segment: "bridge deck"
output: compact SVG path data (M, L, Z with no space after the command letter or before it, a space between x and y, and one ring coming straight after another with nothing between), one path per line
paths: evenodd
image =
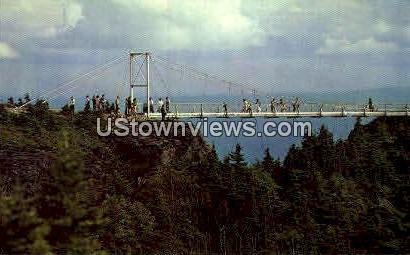
M226 116L223 112L207 112L201 113L195 112L187 113L189 112L179 113L168 113L166 117L173 118L223 118L229 117L252 118L257 117L274 118L287 117L292 118L315 117L374 117L387 116L391 117L396 116L401 117L405 116L409 116L409 112L405 111L377 111L373 112L355 111L335 112L331 112L328 111L324 112L276 112L278 113L266 112L252 113L234 112L230 113ZM150 118L161 118L161 113L156 112L154 113L150 113Z

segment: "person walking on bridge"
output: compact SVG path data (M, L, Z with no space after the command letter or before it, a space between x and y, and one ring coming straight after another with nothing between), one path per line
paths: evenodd
M373 112L375 108L374 107L372 100L372 98L369 98L368 103L368 108L370 112Z
M258 99L257 98L255 103L256 107L256 112L258 113L262 111L261 106L260 100Z
M301 102L299 97L296 97L294 101L292 103L292 108L293 112L295 112L299 113L299 109L300 109Z
M285 112L287 107L286 104L284 97L281 97L279 101L280 110L281 112Z
M149 108L151 113L155 112L154 111L154 101L151 96L149 99Z
M295 108L296 106L296 111L299 115L300 111L300 107L302 102L301 101L299 97L296 97Z
M130 113L131 105L131 97L127 97L125 100L125 114L127 117Z
M114 114L116 115L120 114L119 113L120 97L117 95L114 105Z
M247 103L246 99L243 99L243 103L242 112L247 112Z
M164 105L164 103L162 99L163 98L159 98L157 105L158 109L158 112L162 112L162 109ZM165 111L165 108L164 109Z
M169 97L166 97L165 102L165 106L167 114L168 113L170 112L170 101Z
M224 115L225 118L229 117L228 116L228 112L227 105L224 101L223 105Z
M166 116L167 112L166 111L165 106L162 102L161 108L160 106L161 117L162 121L165 121L166 120Z
M270 103L270 109L272 113L276 113L276 104L275 99L273 96Z
M134 98L133 99L130 106L129 113L132 116L136 116L137 100L138 99Z
M134 114L136 115L138 111L138 102L137 98L134 98L133 101L132 105Z

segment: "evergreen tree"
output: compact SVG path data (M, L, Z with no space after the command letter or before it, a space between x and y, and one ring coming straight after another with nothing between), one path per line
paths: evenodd
M234 151L233 152L229 154L229 158L231 166L239 170L244 168L248 165L247 164L245 161L244 156L242 153L242 146L241 148L240 144L237 144Z
M64 131L60 145L60 155L57 161L48 173L47 179L44 179L41 187L41 194L36 201L39 206L39 215L43 218L45 218L50 226L50 233L48 236L49 243L53 246L55 251L62 249L75 254L83 254L101 251L100 246L96 237L89 234L94 232L102 222L101 214L97 208L92 205L88 199L90 196L87 182L83 173L83 163L81 159L81 155L74 151L70 146L70 138Z
M31 99L29 93L26 93L24 97L24 103L27 103L31 101Z
M22 98L18 98L18 101L17 106L22 106L23 104L23 99Z
M15 101L14 103L14 98L13 97L9 97L8 100L8 105L12 107L13 105L14 107Z
M274 163L275 163L273 158L272 157L270 153L269 148L268 147L265 151L265 154L262 163L262 168L267 172L271 172L273 171Z
M38 214L35 201L32 197L26 197L21 186L18 184L10 195L0 194L0 244L0 252L6 254L50 254L51 248L46 238L50 231L50 227L46 220L42 219Z

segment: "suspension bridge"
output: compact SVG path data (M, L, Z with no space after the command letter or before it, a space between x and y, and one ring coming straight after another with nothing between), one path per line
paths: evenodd
M114 85L117 95L122 95L122 105L126 97L132 102L134 98L138 98L136 114L149 119L161 119L161 113L152 103L151 97L164 97L171 94L181 97L202 86L203 95L192 101L181 100L169 104L168 118L227 118L231 117L252 118L272 118L287 117L291 118L312 117L368 117L391 116L409 116L408 104L377 104L373 105L363 104L327 103L303 101L299 102L297 109L292 108L292 100L282 98L284 105L279 105L279 97L276 97L276 102L272 103L272 96L268 93L261 91L261 88L253 85L233 81L226 75L214 75L196 68L171 61L167 58L147 52L130 52L119 57L111 59L105 63L94 67L90 70L67 81L48 91L41 92L40 98L48 102L73 94L76 89L86 94L93 94L96 90L101 91L99 79L107 79L107 76L117 81ZM165 79L163 72L172 73L180 79L170 86L170 82ZM243 98L250 98L251 106L244 110ZM123 67L123 76L119 77L119 71L111 72L115 66ZM39 98L39 96L22 105L21 108ZM190 80L181 86L176 86L183 80ZM127 95L122 91L125 87L128 91ZM262 93L266 93L266 98L262 98ZM214 94L208 96L210 92ZM259 100L256 104L255 99Z

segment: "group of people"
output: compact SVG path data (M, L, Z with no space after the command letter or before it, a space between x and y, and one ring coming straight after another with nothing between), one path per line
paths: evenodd
M100 96L100 95L96 94L98 95L93 95L92 99L88 94L85 99L85 103L84 112L91 112L89 111L98 112L108 112L110 109L110 105L104 94Z
M92 95L91 99L88 94L85 99L85 103L84 112L95 112L113 114L117 115L121 114L120 107L121 100L119 95L117 96L113 104L109 103L104 94L100 96L100 95ZM277 101L275 97L271 97L270 101L267 105L266 110L273 113L280 112L286 112L291 110L296 113L300 113L300 108L303 102L299 97L295 97L294 99L287 102L284 97L280 97ZM160 97L155 105L153 98L151 96L148 101L149 105L149 109L151 113L157 112L161 113L162 119L165 119L167 114L170 113L170 106L171 102L169 97L165 97L165 101ZM139 105L137 98L126 97L125 102L125 110L124 112L125 116L136 116L139 111L138 107ZM258 99L253 103L247 99L243 99L242 112L251 114L254 112L258 113L262 111L262 102ZM68 110L74 114L76 101L74 97L71 95L68 105ZM368 104L365 107L367 111L376 111L371 98L369 98ZM223 109L225 116L228 116L228 107L226 103L223 103ZM144 103L142 113L147 113L148 109L147 103Z
M165 118L166 114L170 112L170 106L171 102L169 97L165 97L165 101L161 98L159 98L155 110L155 106L154 101L152 97L150 97L148 101L149 101L149 110L152 113L156 111L156 112L160 112L162 115L163 119ZM139 111L138 106L139 104L137 99L135 98L134 97L132 101L130 96L125 101L125 115L128 116L136 115ZM143 112L147 112L148 110L146 103L144 103L143 106ZM116 103L116 107L114 108L119 109L117 106L117 101L119 105L119 98L117 95Z
M85 103L84 112L92 112L90 111L97 112L105 112L109 111L110 107L110 106L109 102L105 99L105 95L100 96L98 95L93 95L92 99L91 100L88 94L85 99ZM72 96L71 95L68 105L69 110L74 114L76 101L74 97Z
M252 108L252 104L249 100L245 99L243 99L243 103L242 112L251 113L253 112ZM261 104L259 100L260 99L256 99L255 105L256 107L256 112L261 112Z
M120 96L117 96L113 104L110 104L108 100L105 97L105 95L95 95L91 98L87 94L85 101L84 112L93 112L106 113L118 115L121 114L120 106L121 100ZM169 97L166 97L165 100L159 98L155 108L154 100L151 96L149 99L149 108L151 113L155 112L159 112L162 114L162 118L165 120L166 114L170 112L170 106L171 102ZM124 112L125 116L135 116L139 111L138 107L139 105L137 98L133 98L132 101L130 96L125 99L125 110ZM68 105L70 112L74 113L76 103L75 98L71 95ZM143 105L143 111L145 114L148 110L147 104L145 102Z
M288 102L287 103L283 96L277 102L275 98L276 97L272 97L268 107L267 108L267 112L270 107L270 111L274 113L278 111L283 112L289 111L292 106L292 112L299 112L302 102L299 97L297 97L292 101ZM254 104L256 108L253 108L252 102L247 99L243 99L243 103L242 112L251 113L252 113L254 109L256 113L262 112L262 108L261 101L257 98ZM225 106L224 109L226 108Z

